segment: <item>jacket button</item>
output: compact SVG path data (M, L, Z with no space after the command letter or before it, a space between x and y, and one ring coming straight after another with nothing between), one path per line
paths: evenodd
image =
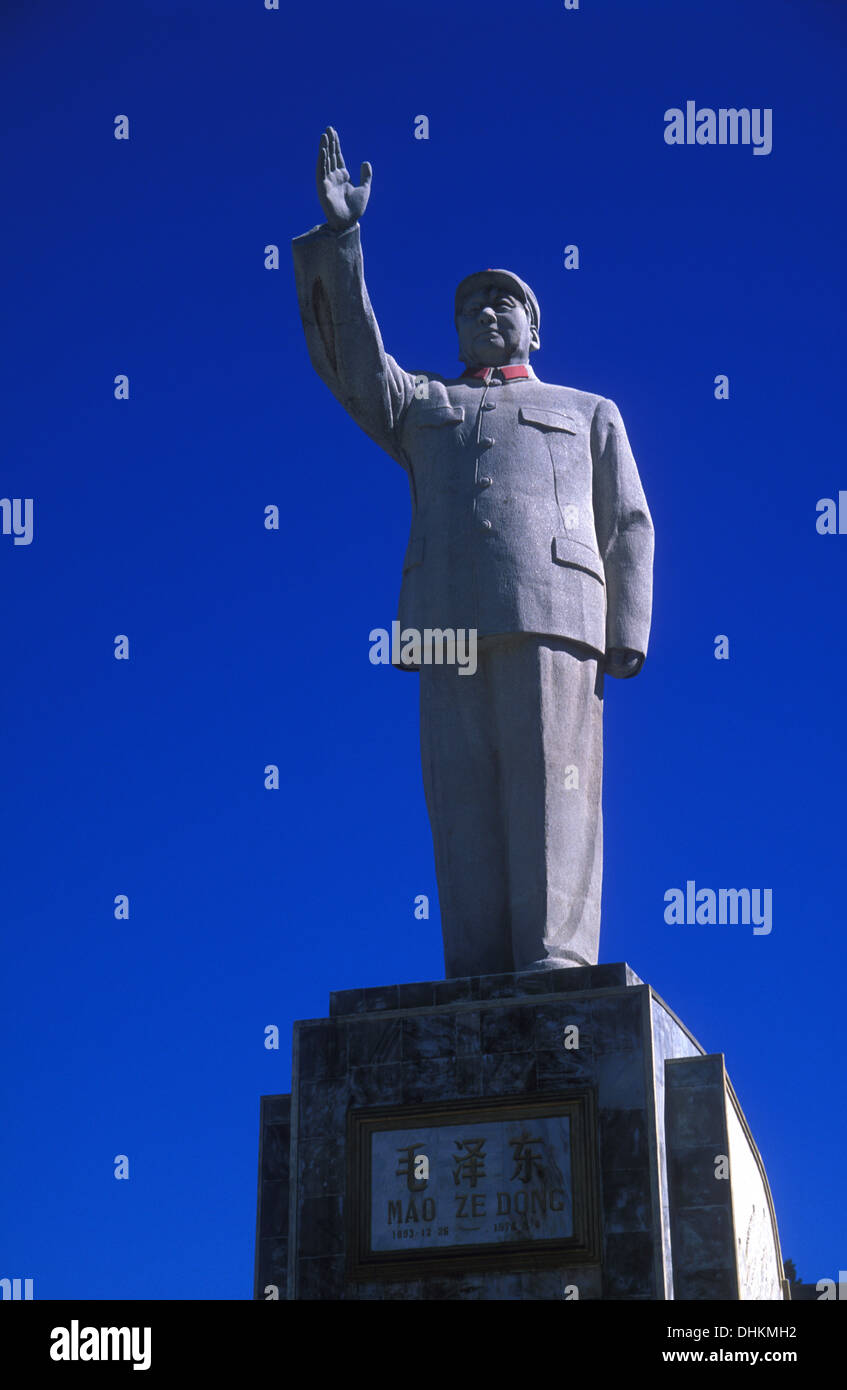
M481 487L486 488L492 485L492 477L482 475L478 480Z
M483 519L480 523L481 527L486 531L491 530L492 525L491 521L487 519Z

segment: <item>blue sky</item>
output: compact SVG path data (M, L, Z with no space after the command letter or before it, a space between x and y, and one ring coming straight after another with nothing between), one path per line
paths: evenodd
M656 593L650 656L638 679L606 686L604 961L625 960L664 997L709 1052L721 1050L769 1172L784 1249L807 1280L834 1277L847 1258L843 1107L845 536L816 533L816 502L847 488L842 446L845 10L823 0L584 0L577 13L556 3L290 6L268 13L260 0L63 5L7 3L0 18L5 278L3 497L34 498L33 544L0 535L3 953L0 1276L34 1277L36 1298L247 1298L251 1297L259 1095L289 1090L292 1020L326 1015L329 990L442 976L440 923L414 920L415 895L437 896L418 756L417 679L369 663L368 632L393 620L410 513L405 475L354 426L310 369L296 306L289 241L322 220L313 177L320 131L334 124L351 170L372 161L373 190L362 228L368 286L388 350L408 369L458 372L451 304L457 280L482 265L509 266L532 285L543 309L539 377L614 398L624 417L657 530ZM663 113L687 102L773 109L773 150L665 145ZM773 889L773 930L666 924L663 894L687 882ZM114 635L129 635L130 661L113 659ZM114 1155L129 1155L130 1181L114 1180ZM280 791L264 790L267 763L280 765ZM563 246L576 243L581 269L563 269ZM130 400L113 399L116 374L129 374ZM262 528L269 503L281 507L280 531ZM280 270L264 269L265 245L280 245ZM129 116L130 140L113 139L115 115ZM262 1047L267 1024L280 1027L279 1052ZM129 921L113 918L117 893L130 896ZM730 660L714 660L715 635L729 636ZM429 141L413 138L416 115L430 117ZM717 374L729 375L730 399L714 400Z

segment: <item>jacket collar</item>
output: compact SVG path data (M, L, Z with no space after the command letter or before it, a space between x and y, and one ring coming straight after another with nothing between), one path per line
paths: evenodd
M463 374L463 378L475 378L488 383L493 377L507 382L519 379L537 379L532 368L526 364L512 364L499 367L488 367L468 368Z

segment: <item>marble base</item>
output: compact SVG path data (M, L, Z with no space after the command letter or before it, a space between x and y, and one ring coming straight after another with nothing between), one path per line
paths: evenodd
M343 991L331 995L329 1018L295 1023L291 1095L262 1097L255 1299L446 1299L547 1300L781 1299L788 1296L766 1173L718 1054L707 1056L673 1012L625 963ZM411 1164L422 1156L433 1165L426 1177L415 1177Z

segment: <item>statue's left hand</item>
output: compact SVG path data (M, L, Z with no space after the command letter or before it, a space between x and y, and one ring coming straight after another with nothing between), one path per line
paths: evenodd
M631 649L611 648L606 652L605 673L613 677L621 679L629 678L638 674L644 662L644 654Z

